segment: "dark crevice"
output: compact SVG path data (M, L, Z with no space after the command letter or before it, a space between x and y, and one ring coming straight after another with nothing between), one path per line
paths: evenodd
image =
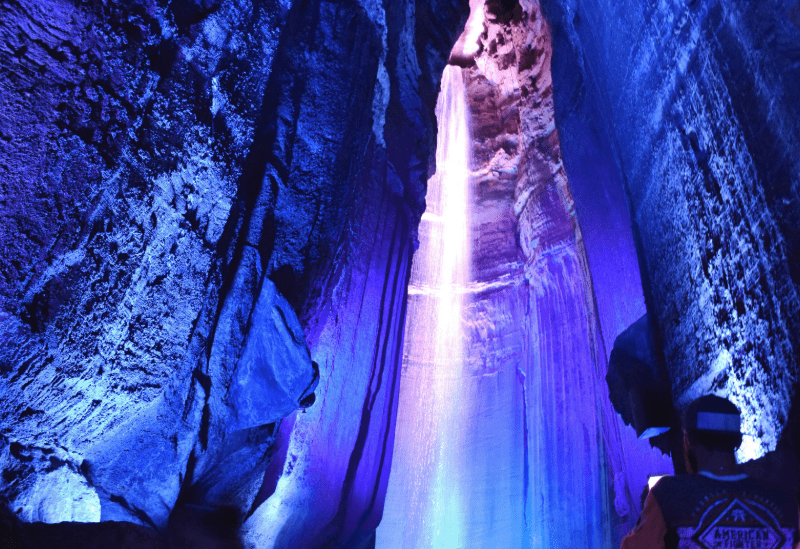
M397 290L397 282L401 276L404 281L401 302L401 309L398 319L394 350L391 360L395 366L392 378L392 384L388 396L389 402L386 414L387 425L384 431L383 442L381 446L381 452L373 490L369 505L362 514L358 526L353 533L353 537L358 535L360 529L370 517L374 510L377 503L381 486L381 479L384 474L384 467L390 464L391 456L387 455L393 448L393 441L394 432L393 425L395 418L395 405L398 404L400 375L402 368L402 352L403 342L402 331L405 324L407 309L408 285L411 271L410 267L413 255L413 250L407 241L403 250L398 256L393 293ZM404 233L408 231L404 222Z
M159 530L153 520L149 517L145 511L135 506L130 505L124 497L117 495L110 495L109 500L114 503L116 503L124 508L142 522L146 524L155 530Z

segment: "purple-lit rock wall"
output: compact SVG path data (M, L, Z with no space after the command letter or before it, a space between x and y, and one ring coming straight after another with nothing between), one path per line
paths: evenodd
M800 180L798 95L800 91L800 30L789 17L795 2L782 1L753 3L732 1L639 3L580 0L558 2L546 0L545 10L554 27L554 80L557 120L563 126L565 161L585 155L586 133L601 141L609 139L600 167L624 183L636 239L647 306L656 321L677 408L706 391L727 395L743 410L745 439L739 457L752 458L774 449L788 416L797 373L796 349L800 342L797 285L800 280L800 199L797 188ZM592 168L576 163L576 180ZM580 113L593 111L602 113L581 121Z
M58 2L2 5L0 148L0 308L0 442L3 477L0 491L14 513L27 522L123 520L164 527L179 496L191 502L234 507L243 515L270 494L264 474L273 455L284 458L270 505L278 505L286 524L277 530L276 546L290 547L354 543L369 539L380 516L390 459L404 298L434 136L433 108L441 69L467 12L457 3L397 2L384 9L378 2L193 2L111 4ZM279 431L270 423L308 395L318 381L315 404ZM252 382L279 389L273 411L253 406ZM274 524L253 514L246 528L254 538ZM264 357L287 359L282 372L257 369ZM271 356L264 348L286 349Z
M475 297L475 332L471 337L474 375L502 382L504 369L512 365L514 405L527 423L506 426L507 433L523 428L521 449L512 444L508 451L518 454L525 489L523 510L527 540L544 546L574 543L596 547L616 545L638 516L641 490L648 474L670 472L669 460L639 441L610 406L604 379L607 355L604 332L623 329L641 314L642 299L631 235L621 190L602 163L583 160L594 167L591 177L572 181L571 166L562 155L551 73L552 37L537 2L523 3L509 13L487 2L487 25L474 79L467 87L473 110L473 161L475 165L475 279L487 287ZM492 398L484 394L474 407L478 433L486 430L504 397ZM602 155L604 143L585 141L584 155L593 160ZM494 458L487 455L482 471L489 479ZM584 220L581 204L594 204ZM516 274L525 284L511 291Z
M466 17L466 6L440 4L435 7L394 2L383 9L376 3L368 12L378 29L386 29L377 42L384 45L375 96L383 98L372 121L384 117L385 124L368 144L361 171L348 199L352 201L345 229L330 262L312 286L302 314L314 358L320 365L321 379L316 405L295 417L291 432L286 432L278 449L284 462L271 465L258 499L266 499L242 527L247 547L357 547L372 543L382 512L393 447L406 293L417 223L422 212L428 157L432 152L433 107L439 80L448 51Z
M410 297L395 457L384 521L378 531L378 549L441 547L614 547L633 525L640 511L640 495L648 473L671 473L669 460L639 441L611 407L605 382L606 352L601 332L603 321L593 288L594 268L585 244L583 224L573 196L569 165L563 162L555 123L550 69L551 37L537 2L504 3L486 2L486 22L474 66L464 69L471 132L469 208L472 275L463 288L463 311L439 311L439 320L425 318L438 310L430 304L447 298L429 282L438 267L428 258L428 276L415 265L414 292ZM603 279L607 305L623 301L605 317L621 330L641 314L642 300L630 230L615 214L626 209L623 192L611 182L583 181L584 191L603 195L603 183L617 194L609 198L617 211L601 212L614 222L609 229L599 222L590 223L596 253L607 270L617 267L628 283ZM446 330L447 323L461 323L465 359L458 360L456 345L452 345L452 360L433 363L430 329ZM438 224L449 222L437 211L423 220L423 244L435 248L447 244L433 241ZM623 261L613 261L621 247L634 271L625 273ZM446 397L446 414L437 411Z

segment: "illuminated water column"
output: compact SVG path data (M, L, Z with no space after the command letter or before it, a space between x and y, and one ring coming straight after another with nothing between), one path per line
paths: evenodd
M491 43L535 45L539 62L521 74L499 62L513 52L485 53L470 70L446 69L438 109L437 173L429 182L428 207L420 228L421 245L414 258L409 295L404 354L392 467L382 521L377 532L376 549L469 549L583 547L614 548L635 519L644 472L665 472L662 462L640 447L620 422L607 397L605 351L586 252L555 129L549 71L549 32L538 15L526 36L495 28ZM470 138L466 125L465 86L474 135ZM534 91L519 86L521 82L538 84Z
M436 154L436 173L428 182L427 207L420 226L420 246L414 257L410 283L400 399L402 403L398 411L396 443L383 519L378 531L377 548L409 549L433 547L439 549L456 549L470 546L462 534L463 503L459 490L464 482L459 424L463 424L460 381L465 352L462 315L466 285L470 278L470 251L467 220L469 171L468 160L469 139L463 77L460 68L448 65L444 72L436 112L439 127Z

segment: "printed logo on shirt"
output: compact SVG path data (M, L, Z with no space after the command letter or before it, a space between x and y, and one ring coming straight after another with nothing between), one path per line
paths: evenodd
M682 527L677 529L680 537L679 549L686 549L699 547L705 549L791 549L791 532L787 529L781 529L778 521L768 508L751 499L724 497L708 502L702 517L696 527Z

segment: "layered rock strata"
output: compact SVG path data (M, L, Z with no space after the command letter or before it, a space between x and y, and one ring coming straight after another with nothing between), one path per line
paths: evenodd
M337 253L315 268L318 275L312 285L302 313L313 355L320 365L321 379L317 403L281 430L280 459L269 467L259 499L265 500L243 526L247 547L360 547L374 543L374 531L381 518L392 457L406 292L418 221L424 208L423 198L429 157L433 152L433 107L445 58L466 17L466 5L391 3L383 11L378 5L366 8L379 30L385 28L381 58L386 74L379 66L374 107L385 123L368 143L350 196L345 228L335 246Z
M669 462L637 441L612 409L604 382L606 358L590 268L555 125L550 67L550 32L537 2L486 2L484 32L472 67L463 69L471 130L469 206L471 277L463 289L463 310L446 317L461 325L465 358L460 362L453 344L450 359L432 365L427 343L432 320L423 317L430 301L445 299L423 283L433 274L412 276L414 295L409 296L409 312L394 465L386 514L379 531L378 548L445 546L495 547L580 545L590 547L614 547L638 517L640 491L649 472L670 470ZM439 211L421 226L422 243L434 246ZM449 391L445 405L447 422L432 436L444 389ZM441 523L440 540L433 531Z

